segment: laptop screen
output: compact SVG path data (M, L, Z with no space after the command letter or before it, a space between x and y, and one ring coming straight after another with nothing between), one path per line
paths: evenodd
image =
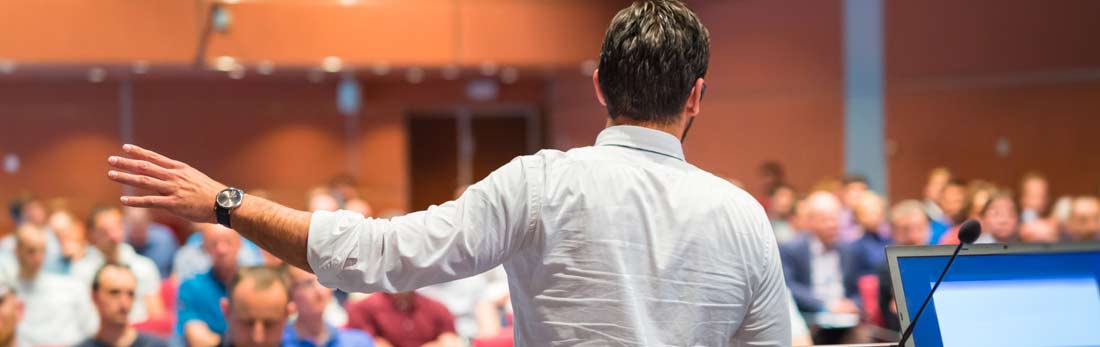
M1100 251L1084 252L959 255L914 330L913 340L917 346L1100 346ZM948 260L950 255L898 257L897 262L909 317L915 314Z

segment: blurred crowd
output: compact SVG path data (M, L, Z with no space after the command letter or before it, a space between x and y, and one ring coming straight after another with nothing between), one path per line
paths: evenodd
M404 293L350 294L324 287L313 274L283 264L231 229L210 223L171 228L155 221L147 210L102 205L79 217L62 204L24 196L12 200L10 212L17 226L0 240L0 346L382 346L405 347L436 346L512 346L511 316L506 275L500 267L477 276ZM984 232L978 242L1074 242L1100 239L1100 200L1094 195L1051 197L1048 180L1036 172L1022 177L1018 187L1001 187L983 180L962 181L945 168L932 169L920 200L903 200L893 203L870 189L867 180L858 176L824 180L802 192L787 183L780 165L769 162L760 169L767 179L760 200L772 222L791 296L791 315L795 344L896 340L899 327L884 250L889 245L957 244L957 227L970 218L981 222ZM370 204L360 196L354 179L342 175L310 191L306 197L310 210L348 210L375 217ZM376 216L385 219L402 214L394 211Z
M0 346L304 346L317 347L366 346L393 347L512 346L507 278L501 268L477 276L405 293L350 294L324 287L312 273L286 265L231 229L215 224L184 224L175 228L156 222L148 210L106 205L95 207L82 219L65 207L64 201L45 201L28 195L13 199L9 208L17 227L0 240ZM306 198L310 210L351 210L370 218L373 214L370 204L360 197L353 178L342 176L309 191ZM249 191L254 195L265 196L264 191Z
M796 345L890 341L896 341L900 328L884 249L891 245L949 245L958 243L958 228L966 220L980 221L983 232L977 243L1087 242L1100 240L1100 199L1092 192L1071 196L1051 197L1049 181L1039 173L1028 173L1021 178L1018 187L1003 187L984 180L961 180L946 168L936 168L929 173L922 199L901 200L889 205L884 197L870 189L867 179L857 176L821 180L804 194L787 184L781 166L771 163L762 167L768 194L760 199L768 213L779 245L786 280L797 312L793 312Z

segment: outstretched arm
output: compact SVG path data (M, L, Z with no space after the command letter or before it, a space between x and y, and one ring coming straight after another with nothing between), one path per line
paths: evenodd
M227 187L188 165L134 145L123 145L123 150L130 158L115 156L107 158L111 168L107 177L117 182L151 192L147 195L121 196L121 203L127 206L147 208L160 208L195 222L206 223L215 223L214 204L216 194ZM311 272L306 253L311 213L297 210L248 194L240 207L233 211L233 229L266 250L294 266Z

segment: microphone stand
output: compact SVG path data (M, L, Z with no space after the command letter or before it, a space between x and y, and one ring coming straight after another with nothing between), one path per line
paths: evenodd
M897 347L905 347L905 343L908 341L912 334L917 322L939 286L942 282L947 272L950 268L953 262L966 242L960 242L954 251L947 264L944 268L928 295L926 297L918 311L904 332L898 343Z

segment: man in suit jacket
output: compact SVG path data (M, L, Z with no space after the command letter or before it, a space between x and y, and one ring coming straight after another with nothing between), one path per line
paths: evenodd
M858 278L862 275L872 273L873 269L852 244L843 244L839 240L838 215L841 207L838 199L832 194L825 192L815 192L806 199L806 231L793 239L780 245L780 252L787 284L800 311L808 313L860 313L859 304Z

